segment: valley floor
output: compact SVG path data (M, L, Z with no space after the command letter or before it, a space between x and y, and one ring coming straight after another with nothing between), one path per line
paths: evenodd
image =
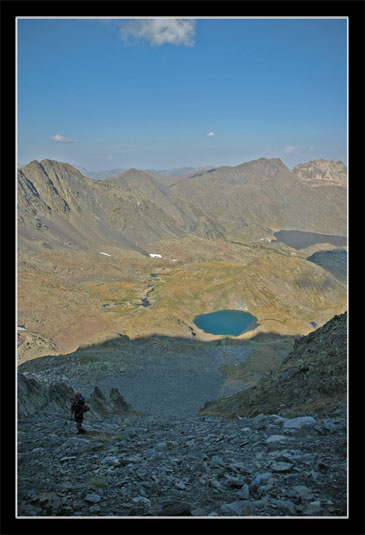
M240 335L243 340L259 333L273 333L281 335L303 335L313 330L313 323L320 325L347 309L347 295L346 280L328 271L328 257L324 268L306 259L317 251L332 246L320 244L299 252L279 243L269 243L258 240L246 243L188 238L158 242L155 246L163 258L152 259L132 251L108 247L107 252L110 257L94 252L58 250L20 251L18 261L18 364L45 355L65 354L84 344L99 343L112 337L117 333L134 338L156 334L202 340L220 339L221 337L205 333L193 323L197 315L223 310L236 310L249 312L256 317L259 325L256 330Z

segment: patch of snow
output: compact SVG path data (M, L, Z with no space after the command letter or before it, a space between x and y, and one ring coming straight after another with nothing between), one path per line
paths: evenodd
M102 254L106 256L112 256L109 254L104 252L100 252L100 254Z
M152 258L161 258L163 257L159 254L155 254L151 253L148 255Z

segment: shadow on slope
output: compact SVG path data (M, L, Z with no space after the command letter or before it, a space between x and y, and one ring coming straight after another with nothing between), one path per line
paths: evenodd
M195 416L206 402L213 400L220 396L228 396L254 385L264 375L276 370L293 346L294 337L274 334L260 334L248 340L239 340L228 338L208 342L187 338L177 338L158 335L153 335L132 340L126 336L116 333L115 337L102 343L81 347L76 351L66 355L46 356L24 362L18 366L19 372L27 374L48 385L61 380L75 391L80 391L88 398L96 386L107 396L113 388L117 389L126 401L136 410L144 413L172 417Z

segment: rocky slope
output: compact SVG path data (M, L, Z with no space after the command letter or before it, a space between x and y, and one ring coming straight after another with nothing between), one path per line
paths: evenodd
M74 423L69 422L66 414L57 416L44 411L38 416L19 421L18 446L18 515L33 517L147 517L252 517L276 517L321 516L340 517L346 515L346 415L340 412L329 419L308 416L297 419L287 419L274 415L263 415L226 422L212 417L167 419L151 416L105 416L101 419L93 419L88 412L84 422L87 434L77 436Z
M346 403L347 389L347 313L335 317L320 328L306 336L296 339L293 349L283 361L279 369L266 375L252 388L238 393L228 398L221 398L207 403L200 413L228 418L239 416L253 416L260 413L270 414L274 412L284 416L293 416L310 411L327 414Z
M212 403L196 414L202 392L209 392L208 375L213 373L216 365L248 360L237 344L213 346L223 352L220 359L209 348L211 360L216 361L205 379L201 377L195 387L190 368L201 356L191 355L190 363L178 357L176 345L166 362L142 362L134 352L130 364L134 367L130 374L116 344L110 343L100 363L96 362L97 348L81 351L77 360L64 357L49 357L26 363L18 369L18 515L23 516L43 516L188 517L347 516L346 318L345 314L336 317L316 331L297 340L293 349L282 361L280 370L242 393ZM86 414L84 423L87 433L79 436L69 417L68 403L76 388L85 394L92 410ZM162 355L166 350L166 341L157 338L142 342L145 360L151 348ZM126 393L129 381L135 392L135 403L144 409L136 411L113 384L124 385ZM126 338L121 343L127 353L137 344ZM146 402L153 383L158 395ZM172 390L164 389L164 379L174 382ZM136 381L136 373L147 378L143 384ZM109 366L110 377L105 381L101 378ZM127 382L117 380L127 373ZM252 391L261 393L252 398ZM188 383L194 386L187 392Z

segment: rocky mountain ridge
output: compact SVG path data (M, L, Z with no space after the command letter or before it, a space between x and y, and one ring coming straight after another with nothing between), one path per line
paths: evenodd
M346 216L347 194L345 185L337 182L334 188L332 182L323 180L318 188L313 188L312 184L285 166L279 158L268 159L262 158L233 167L219 167L210 172L204 172L185 181L180 181L171 188L175 195L182 199L190 199L202 208L216 214L217 219L229 227L233 225L239 228L249 223L279 229L292 229L346 235ZM334 164L326 162L332 170Z
M268 373L253 387L226 398L222 398L206 403L200 414L219 416L229 418L240 416L254 416L259 413L272 413L291 417L310 411L325 413L331 411L337 406L345 406L347 394L347 311L343 314L338 315L321 327L306 336L296 338L293 349L283 361L279 369Z
M204 228L213 235L221 236L220 225L205 216L199 208L190 207L185 202L185 212L146 174L138 171L126 173L123 179L113 179L102 181L96 181L83 176L80 172L68 164L45 160L41 162L32 162L18 171L18 236L20 248L34 246L39 243L44 247L54 248L89 249L94 250L106 244L139 251L147 256L146 248L148 244L159 239L184 236L191 232L204 233ZM129 181L130 174L134 176L134 183Z
M171 185L161 184L147 172L131 169L114 178L97 181L86 177L69 164L46 160L40 162L34 161L18 170L18 234L20 247L54 247L84 249L94 249L102 244L109 244L146 253L146 247L157 240L192 235L217 239L236 234L249 225L268 227L272 229L285 228L294 228L334 234L346 234L346 188L339 179L333 188L331 179L322 181L326 188L312 188L302 176L291 171L278 159L261 158L235 167L221 167L211 170L206 170ZM338 165L331 173L331 177L336 175ZM327 162L327 168L332 169L332 162Z

